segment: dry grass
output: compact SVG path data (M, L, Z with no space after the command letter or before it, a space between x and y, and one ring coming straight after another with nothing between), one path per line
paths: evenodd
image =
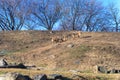
M84 72L81 75L84 73L85 73L85 75L91 75L92 72L94 72L94 68L93 68L96 65L106 66L108 69L116 68L116 69L120 69L120 64L119 63L120 62L120 33L95 33L95 32L82 32L81 36L80 37L72 37L72 35L79 35L77 34L78 32L77 31L54 31L51 33L49 31L15 31L15 32L2 32L0 33L0 53L7 54L4 56L7 60L9 63L21 63L21 62L27 64L35 65L39 67L43 67L49 69L51 71L51 70L65 71L66 70L79 70L79 71ZM51 42L51 39L53 37L59 36L60 38L64 38L65 36L66 40L62 42L55 42L55 43ZM29 72L28 70L17 70L18 71L23 73L28 74ZM75 45L72 48L67 47L69 44L72 44ZM31 71L32 73L38 73L42 71ZM120 75L113 75L113 77L118 77ZM105 75L105 76L112 77L112 75ZM104 77L104 75L101 74L98 74ZM7 69L1 71L5 72ZM14 70L10 69L10 71L14 71ZM97 76L97 74L92 74ZM3 58L3 56L1 56Z
M5 74L3 73L10 72L16 72L20 73L24 75L28 75L32 78L34 75L41 74L48 74L46 75L53 74L60 74L64 76L65 77L72 78L72 77L74 74L70 72L66 71L56 71L42 70L44 71L40 70L42 71L38 70L33 70L19 69L0 69L0 73L1 72L0 74ZM76 73L76 75L84 76L85 77L89 79L90 80L97 80L95 79L104 80L119 80L120 78L120 74L103 74L97 73L99 74L89 73Z

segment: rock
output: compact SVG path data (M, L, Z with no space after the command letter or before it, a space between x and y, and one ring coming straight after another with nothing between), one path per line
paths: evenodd
M0 75L0 80L5 80L5 75L1 74L3 75Z
M17 73L8 73L6 74L5 75L5 80L16 80L16 79L18 75Z
M83 77L84 76L77 75L73 75L72 80L89 80Z
M47 76L44 74L41 74L34 76L34 80L47 80Z
M74 74L76 74L80 72L79 70L68 70Z
M30 80L22 75L17 75L19 76L15 79L18 80Z
M51 79L58 80L62 80L63 76L62 78L62 75L56 74L50 74L49 77Z
M9 73L5 74L5 80L27 80L24 76L18 73Z
M6 59L1 59L0 62L0 67L5 67L9 64L4 60Z
M99 72L103 73L107 73L108 72L106 68L102 66L98 66L97 69Z
M119 73L120 71L115 69L113 69L109 71L111 72L109 73L113 73L111 74L115 73Z
M70 48L74 47L74 44L71 44L67 45L68 48Z
M25 80L32 80L29 76L25 75L24 78L25 76Z
M27 67L22 63L21 63L17 65L19 69L20 68L26 69Z
M0 54L4 54L7 53L7 50L3 49L5 50L0 51Z
M50 58L53 59L57 56L54 55L51 55Z

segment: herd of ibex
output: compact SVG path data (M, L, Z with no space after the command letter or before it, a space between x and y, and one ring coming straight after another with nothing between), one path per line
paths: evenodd
M68 38L74 38L72 39L79 38L80 38L82 34L82 32L78 31L74 31L76 32L73 32L69 34L61 36L56 36L51 38L51 42L53 43L57 43L60 42L58 43L64 42L68 40Z

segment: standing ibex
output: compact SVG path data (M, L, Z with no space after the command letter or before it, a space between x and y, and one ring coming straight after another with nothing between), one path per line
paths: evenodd
M83 32L78 31L77 32L73 32L71 36L73 37L71 38L77 38L81 37L82 33Z

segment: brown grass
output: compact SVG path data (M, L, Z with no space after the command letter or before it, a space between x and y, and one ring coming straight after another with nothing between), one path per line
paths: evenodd
M26 65L31 64L31 65L35 65L38 67L44 67L45 69L54 70L65 71L74 70L78 70L84 73L90 73L94 72L94 66L96 65L105 66L109 69L116 68L116 69L120 69L120 63L119 65L120 59L120 40L120 33L104 33L86 32L82 32L81 36L79 37L73 38L72 36L74 32L75 35L79 35L77 31L54 31L51 33L48 31L17 31L13 32L1 32L0 35L0 54L5 54L4 58L5 57L7 59L8 63L25 63ZM61 38L65 38L65 41L60 42L56 43L52 43L51 40L52 37L55 37L58 36ZM70 44L73 44L74 46L72 48L66 47Z
M34 76L38 74L48 74L46 75L53 74L60 74L64 76L65 77L72 78L72 77L74 74L70 72L66 71L56 71L42 70L33 70L19 69L0 69L2 75L3 74L9 72L16 72L20 73L24 75L29 75L32 79L33 77ZM95 80L93 79L97 80L95 79L99 78L99 80L119 80L120 78L120 74L103 74L97 73L99 74L89 73L76 73L76 75L78 75L88 78L90 80Z

